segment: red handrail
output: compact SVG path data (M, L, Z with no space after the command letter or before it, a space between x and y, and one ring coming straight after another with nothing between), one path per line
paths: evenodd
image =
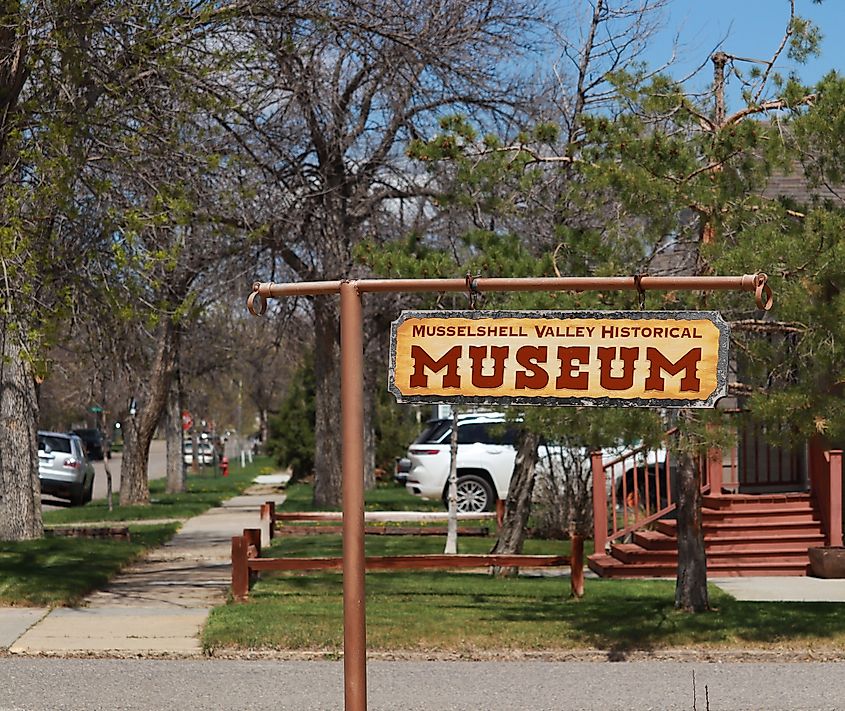
M604 463L601 451L592 453L594 521L594 536L595 550L599 552L605 549L609 543L624 537L666 515L676 507L672 497L670 454L667 447L662 463L656 455L652 463L648 463L653 447L642 445ZM672 428L664 434L667 441L677 432L677 428Z

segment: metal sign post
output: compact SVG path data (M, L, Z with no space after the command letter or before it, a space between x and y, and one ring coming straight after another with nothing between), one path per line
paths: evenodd
M344 653L345 707L350 711L364 711L366 707L366 626L365 621L364 474L363 339L363 321L361 297L354 282L343 282L340 287L341 353L342 475L342 489Z
M486 291L506 292L529 291L637 291L640 295L649 290L685 290L700 291L725 290L754 292L758 308L768 310L772 304L772 293L765 274L723 277L656 277L644 276L599 278L583 277L539 278L375 279L289 283L255 283L246 303L250 312L257 316L266 313L266 298L339 294L341 302L341 405L343 448L342 468L343 506L344 673L345 711L366 711L366 647L363 452L363 323L361 293L405 293L460 292L468 289L471 295Z

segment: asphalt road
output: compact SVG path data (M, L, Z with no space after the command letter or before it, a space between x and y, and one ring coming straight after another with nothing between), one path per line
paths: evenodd
M148 475L150 479L162 478L166 476L166 444L164 440L153 440L151 444L148 467ZM95 474L93 495L93 499L101 499L106 497L107 489L107 481L105 473L105 461L94 461ZM113 489L115 496L119 493L120 479L121 453L115 453L109 463L109 467L112 473ZM42 505L45 510L68 507L69 503L65 500L59 499L49 496L42 496Z
M594 709L604 711L639 709L720 711L767 710L831 710L845 707L845 665L838 663L536 662L372 662L368 672L368 708L372 711L489 711ZM265 661L74 660L34 658L0 658L0 711L90 710L155 711L168 709L278 711L319 711L343 708L342 662Z

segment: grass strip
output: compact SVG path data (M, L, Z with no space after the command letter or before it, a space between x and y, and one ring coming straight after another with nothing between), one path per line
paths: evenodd
M179 523L161 523L152 525L129 525L131 542L113 540L55 537L32 541L0 543L0 605L58 606L76 604L88 593L105 585L113 575L140 556L145 550L161 545L171 538L179 527ZM83 507L72 507L44 512L43 519L47 526L97 522L140 521L158 519L185 519L199 514L244 491L258 474L275 472L277 468L269 457L257 457L245 467L233 466L228 477L223 477L209 469L188 475L186 493L171 494L165 493L166 481L159 478L150 482L151 504L141 506L116 506L110 513L105 500L96 500Z
M487 574L403 571L367 574L367 642L370 650L434 652L471 656L479 651L547 651L592 648L622 655L630 651L694 647L731 648L831 645L845 644L845 613L838 603L739 602L712 585L710 591L714 612L692 615L673 610L674 581L588 580L583 600L571 600L566 578L493 578ZM342 650L342 600L341 577L337 572L269 575L256 585L247 604L227 605L213 610L202 637L205 649L231 648L269 650L285 649L338 653Z
M725 649L837 646L845 645L845 610L837 603L740 602L713 585L710 589L713 612L695 615L674 611L674 580L586 580L586 596L581 600L570 599L568 579L557 577L492 578L489 574L436 571L380 571L367 574L367 623L368 649L380 651L432 652L468 656L485 652L563 651L599 648L620 659L627 652L691 647ZM223 648L308 651L333 655L342 652L342 575L333 572L267 573L253 586L248 603L224 605L213 610L203 633L203 646L208 650ZM335 535L278 537L263 556L337 556L341 554L341 538ZM442 537L365 537L367 555L394 555L443 552ZM406 510L420 509L420 500L398 488L377 490L377 506L400 511L410 498ZM569 541L526 540L525 554L568 554ZM287 510L313 510L310 486L297 485L283 508ZM460 553L487 553L494 539L459 538ZM429 510L440 510L439 502L430 502ZM592 551L592 541L586 541L586 556Z
M438 501L424 500L409 493L406 489L391 482L381 483L375 488L365 492L365 510L370 511L435 511L444 513L443 504ZM286 488L287 497L283 506L285 511L341 511L341 506L334 507L318 506L313 503L313 485L306 483L295 483Z
M22 542L0 542L0 605L45 606L66 606L76 604L90 592L103 586L115 573L141 556L147 549L160 546L172 537L178 529L178 523L151 525L134 525L129 527L131 541L54 537Z
M262 557L309 557L342 556L342 536L321 534L306 536L284 536L276 538L270 546L262 549ZM443 553L445 546L445 536L395 536L367 535L365 539L365 551L367 555L382 556ZM526 539L523 553L531 555L570 555L570 541L535 539ZM458 553L477 554L489 553L496 539L494 535L486 538L478 537L458 537ZM586 541L586 556L592 552L592 541Z
M209 469L196 474L188 473L186 493L170 494L165 492L166 483L163 478L150 481L150 505L119 506L115 501L114 509L110 513L105 499L98 499L82 507L71 507L43 512L43 518L46 525L92 522L97 521L129 521L166 518L189 518L221 504L225 500L243 492L259 474L278 471L270 457L257 457L242 469L237 465L231 468L229 477L223 477Z

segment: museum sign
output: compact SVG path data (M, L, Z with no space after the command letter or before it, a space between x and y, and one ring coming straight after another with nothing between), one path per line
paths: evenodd
M711 407L726 392L729 328L718 313L701 311L566 312L548 311L405 311L391 327L389 387L399 402L613 406Z

